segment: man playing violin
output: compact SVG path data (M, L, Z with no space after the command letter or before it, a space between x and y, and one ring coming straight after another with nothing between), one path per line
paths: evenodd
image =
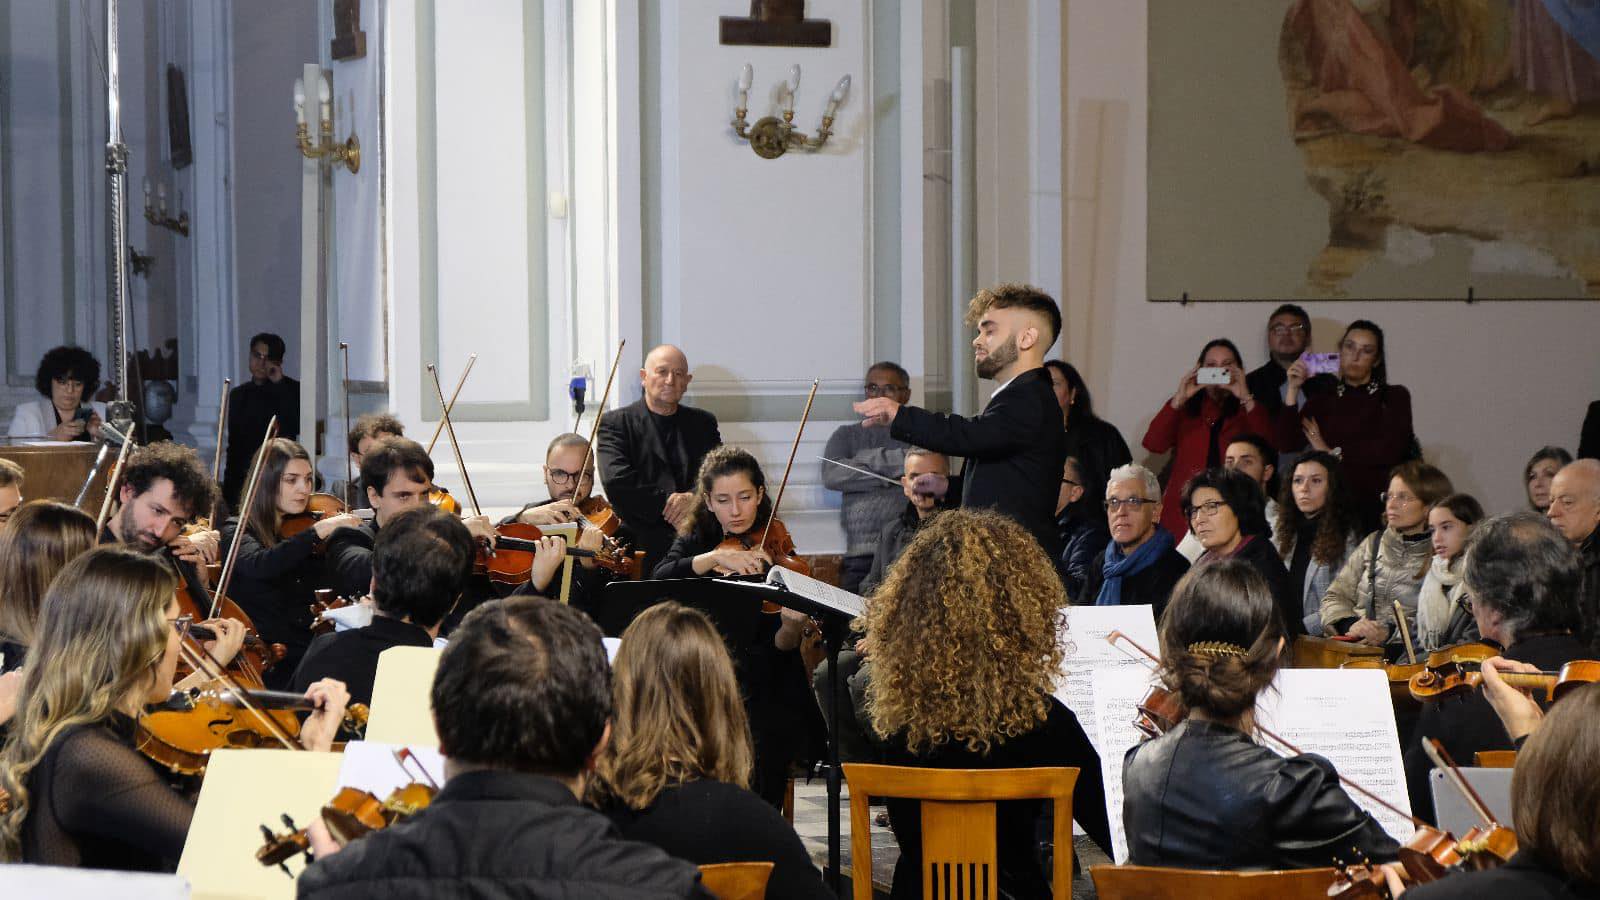
M100 537L100 543L120 543L145 554L165 553L172 561L180 577L196 598L204 596L204 566L218 561L220 536L216 531L196 531L185 535L185 527L198 515L212 508L219 491L193 450L167 441L144 446L131 454L125 464L117 501Z

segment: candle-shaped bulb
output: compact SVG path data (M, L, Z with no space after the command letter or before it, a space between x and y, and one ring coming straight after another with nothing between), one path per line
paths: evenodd
M303 78L296 78L294 85L294 109L297 125L305 125L305 102L306 98L305 89Z
M789 96L792 101L798 90L801 79L801 67L797 64L791 66L789 74L788 85Z
M157 187L158 209L164 214L167 208L166 199L166 185L158 182Z
M753 82L753 66L749 63L745 63L741 70L738 81L738 89L742 94L749 91Z
M331 97L331 88L326 77L318 78L318 90L319 102L323 104L329 104Z
M830 97L831 102L835 105L842 103L846 97L851 83L850 75L846 74L839 79Z
M151 180L147 177L142 178L142 189L146 204L148 205L151 192Z

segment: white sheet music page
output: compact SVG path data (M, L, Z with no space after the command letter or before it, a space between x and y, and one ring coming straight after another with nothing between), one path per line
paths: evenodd
M1098 732L1096 743L1100 756L1112 842L1112 857L1117 864L1125 863L1128 855L1123 816L1123 763L1126 752L1143 739L1143 735L1134 725L1138 705L1156 678L1154 671L1142 665L1131 667L1107 667L1090 673L1094 713Z
M855 618L864 613L864 601L861 596L844 590L812 577L776 566L768 572L767 581L777 585L826 607Z
M1069 606L1062 610L1061 625L1067 648L1053 694L1074 713L1091 741L1099 748L1092 678L1093 672L1110 668L1150 669L1148 661L1124 641L1114 646L1105 639L1112 631L1119 631L1153 652L1159 651L1151 605L1130 605L1126 606Z
M338 787L352 787L367 791L382 799L395 790L415 782L444 784L444 760L437 748L418 745L411 746L351 740L346 746L338 780ZM408 750L413 757L402 766L396 755L402 750Z

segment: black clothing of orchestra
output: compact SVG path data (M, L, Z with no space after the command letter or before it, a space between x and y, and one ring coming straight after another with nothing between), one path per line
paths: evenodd
M1280 613L1288 640L1292 641L1294 636L1305 633L1302 602L1297 583L1292 582L1282 560L1270 539L1264 536L1248 536L1242 545L1236 548L1232 558L1249 563L1266 581Z
M1510 897L1519 900L1595 900L1600 897L1600 888L1579 883L1543 866L1531 851L1519 851L1506 865L1481 871L1469 871L1453 874L1437 881L1407 888L1405 895L1406 900L1505 900Z
M1285 405L1281 390L1287 383L1287 370L1269 357L1266 362L1246 375L1246 384L1248 391L1258 403L1262 404L1269 415L1276 415Z
M316 532L310 528L271 547L264 546L249 528L240 528L237 518L228 520L223 530L222 547L229 548L236 539L240 543L227 593L252 620L257 633L267 644L283 644L287 653L266 676L270 679L277 675L282 681L268 687L280 687L294 670L311 641L311 605L315 598L313 591L322 585L321 562L312 556L317 543Z
M1295 591L1306 590L1306 577L1312 563L1312 556L1316 539L1316 535L1321 523L1320 517L1304 517L1295 531L1294 542L1288 565L1288 576L1291 589ZM1300 614L1302 621L1307 612L1303 607L1303 597ZM1275 534L1277 523L1272 523Z
M115 714L103 723L70 727L58 736L26 778L30 807L21 831L21 862L64 867L175 872L194 812L193 801L168 782L162 769L134 749L134 721L123 714Z
M1075 603L1093 602L1084 598L1084 589L1091 569L1096 558L1102 558L1110 539L1105 517L1092 511L1081 514L1073 505L1064 510L1057 520L1057 524L1062 550L1057 563L1069 600Z
M574 567L567 603L597 621L603 586L616 578L612 572L597 565L591 568L578 563ZM560 570L543 591L534 588L531 581L521 585L511 591L511 595L536 595L559 599L561 581ZM617 530L610 538L618 544L631 549L636 539L635 535L625 522L619 522ZM503 518L498 525L514 524L522 512L555 502L546 500L539 502L526 504L518 512ZM649 571L643 571L641 577L649 576Z
M620 805L602 810L618 827L623 838L657 846L673 857L701 865L736 862L774 862L768 884L766 900L833 900L797 833L776 809L748 790L724 782L700 780L664 788L649 807L635 811Z
M264 438L268 424L273 416L277 417L278 436L292 440L298 440L300 423L300 382L286 375L280 381L248 382L232 389L228 398L228 430L225 473L222 487L224 496L228 503L236 505L254 457Z
M647 844L622 839L606 816L582 806L565 785L547 776L480 769L453 776L426 809L410 819L351 843L337 854L316 860L298 879L299 900L479 898L486 900L513 898L709 898L694 867Z
M1131 747L1124 760L1124 823L1131 865L1230 870L1304 869L1335 865L1335 859L1385 862L1397 859L1399 845L1343 791L1333 765L1321 756L1306 754L1285 758L1254 742L1242 732L1216 723L1190 718L1159 738Z
M1103 499L1110 473L1117 468L1132 462L1132 455L1124 438L1114 424L1096 417L1072 420L1065 429L1065 454L1078 460L1080 477L1087 501L1097 504Z
M1413 814L1427 821L1433 821L1433 804L1428 775L1432 765L1421 745L1422 738L1429 737L1440 740L1450 758L1460 765L1472 766L1475 752L1487 750L1512 750L1514 746L1501 721L1481 691L1473 691L1464 695L1436 700L1424 704L1405 752L1404 763ZM1578 638L1569 634L1547 634L1523 638L1505 649L1501 656L1507 659L1531 663L1546 672L1559 671L1562 665L1572 660L1587 658L1588 652Z
M693 491L699 468L707 452L723 443L714 414L683 405L672 416L655 415L642 400L602 415L595 450L606 492L617 513L634 531L638 538L637 549L646 551L646 570L654 567L671 544L676 532L661 514L669 494Z
M999 741L984 754L968 750L962 741L950 741L935 749L924 749L914 754L906 751L903 736L890 740L885 752L887 764L938 769L986 769L1044 767L1075 767L1081 769L1073 793L1072 817L1104 852L1111 853L1111 842L1100 759L1074 714L1052 696L1046 720L1025 734ZM1042 800L998 802L996 813L996 838L999 890L1002 897L1050 897L1050 882L1035 851L1035 827L1045 805ZM922 897L921 820L918 800L887 799L891 827L901 850L890 895L896 900ZM1069 852L1069 848L1056 848L1056 852Z
M867 596L881 584L890 569L916 535L924 520L918 515L915 507L908 502L900 515L886 524L880 534L869 571L860 583L858 593L862 596Z
M994 394L980 415L972 418L932 412L914 406L901 406L891 426L892 436L915 446L964 457L962 507L988 507L1010 517L1030 531L1051 559L1060 555L1054 511L1066 450L1060 410L1047 371L1042 366L1020 373Z
M1596 529L1577 549L1581 573L1578 601L1582 631L1581 635L1586 641L1592 653L1600 654L1600 529Z
M293 676L291 690L296 693L304 693L310 685L323 678L331 678L344 682L349 692L349 703L370 704L379 657L383 651L397 646L433 647L433 639L424 628L380 614L374 614L370 625L321 635L312 641Z
M1174 549L1169 549L1150 566L1136 573L1122 578L1121 605L1151 604L1153 615L1158 622L1169 600L1173 589L1190 567L1189 561ZM1072 598L1075 603L1081 605L1094 605L1105 581L1104 574L1105 552L1093 557L1085 582L1081 598Z
M1589 404L1581 429L1580 438L1576 458L1600 458L1600 401L1594 401Z
M375 520L355 526L335 530L324 543L324 570L326 586L333 589L338 596L353 597L365 596L371 588L373 554L379 526Z

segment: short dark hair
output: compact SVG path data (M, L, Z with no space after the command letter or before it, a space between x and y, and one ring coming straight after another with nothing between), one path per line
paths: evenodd
M1441 508L1447 510L1455 518L1466 525L1472 526L1485 518L1486 514L1479 501L1471 495L1463 493L1453 493L1432 504L1432 508Z
M268 332L260 332L251 337L248 347L252 352L256 343L265 343L267 347L267 356L270 361L282 363L286 352L286 344L280 335Z
M1546 517L1531 511L1487 518L1474 527L1466 548L1463 578L1469 593L1477 603L1502 614L1513 637L1539 632L1578 631L1582 623L1578 595L1583 572L1572 546Z
M1187 709L1200 709L1218 718L1233 718L1255 707L1257 694L1271 683L1281 663L1277 642L1284 634L1284 624L1267 582L1253 566L1242 560L1224 559L1190 569L1175 586L1161 622L1161 675L1166 687L1178 693Z
M36 374L35 386L38 393L47 398L52 397L52 382L58 378L71 378L82 382L82 393L80 403L87 401L99 385L101 365L89 351L75 345L65 345L53 348L45 353L41 359Z
M1270 538L1271 530L1264 513L1265 496L1259 484L1251 477L1232 469L1214 468L1195 474L1184 487L1182 495L1182 510L1187 519L1193 512L1192 498L1197 489L1208 488L1216 490L1237 519L1241 535Z
M968 324L975 324L988 309L1022 308L1044 316L1050 327L1050 333L1041 350L1046 350L1055 343L1062 330L1062 317L1056 301L1045 292L1033 286L1014 282L1004 282L989 288L980 289L970 302L965 319Z
M541 597L515 596L482 604L465 617L442 654L430 694L440 751L454 761L504 770L570 777L580 773L605 732L612 709L611 675L599 629L579 610Z
M1244 362L1244 358L1237 346L1230 338L1215 338L1205 344L1197 358L1197 364L1203 364L1206 354L1215 347L1224 347L1230 351L1242 369Z
M433 462L423 447L416 442L402 437L391 437L383 439L368 452L361 462L360 475L364 486L374 489L381 495L386 491L388 481L395 471L402 470L417 480L431 482L434 475Z
M1266 437L1254 432L1245 432L1230 437L1223 449L1226 451L1226 446L1238 443L1246 443L1252 445L1260 455L1265 465L1273 466L1273 474L1262 487L1265 497L1272 498L1276 496L1281 474L1278 470L1279 453Z
M1309 338L1312 325L1310 316L1304 308L1297 304L1291 303L1283 303L1273 310L1268 321L1283 315L1291 315L1300 319Z
M900 365L892 361L882 360L871 365L867 370L868 375L875 371L886 371L898 376L908 387L910 383L909 372Z
M547 446L545 459L558 448L579 447L583 448L587 451L589 447L589 440L583 436L573 432L558 434ZM588 465L593 466L594 462L592 454Z
M356 454L360 452L359 445L362 439L375 437L381 433L396 436L404 436L404 426L398 417L388 412L376 412L362 415L357 419L347 435L347 447L349 453Z
M129 457L124 469L124 482L133 488L135 497L144 494L159 480L166 479L172 483L175 498L188 506L188 519L208 514L218 498L218 488L193 449L168 441L148 445L133 452Z
M379 609L393 615L407 617L424 628L438 625L455 605L472 571L475 549L473 538L459 518L434 507L425 506L408 510L394 518L379 531L374 547L372 566L374 583L373 596Z

